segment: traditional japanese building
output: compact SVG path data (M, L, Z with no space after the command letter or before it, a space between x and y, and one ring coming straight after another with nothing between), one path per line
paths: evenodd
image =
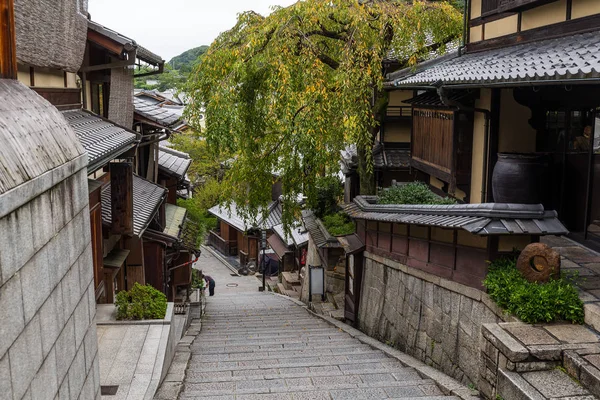
M600 85L599 34L600 3L585 0L526 1L471 0L468 4L468 20L466 44L462 51L414 69L390 73L387 88L393 93L416 93L406 103L412 104L411 166L429 175L431 184L462 201L469 203L491 202L540 203L547 209L555 210L574 238L594 247L598 247L598 211L600 202L599 143L597 109L600 103L595 93Z

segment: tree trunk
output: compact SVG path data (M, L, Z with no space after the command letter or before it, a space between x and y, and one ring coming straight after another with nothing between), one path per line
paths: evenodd
M360 186L360 195L376 195L376 186L374 174L374 170L373 166L369 167L367 162L367 150L361 146L357 146L358 164L358 170ZM369 149L368 151L372 151L375 135L371 133L371 142L369 145ZM372 128L371 131L377 130L376 128Z

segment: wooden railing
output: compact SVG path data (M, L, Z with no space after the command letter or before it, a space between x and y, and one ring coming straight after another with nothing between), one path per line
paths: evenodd
M248 253L245 252L241 250L239 252L240 266L244 266L247 264L248 260Z
M233 247L235 247L235 242L225 240L220 237L218 233L211 230L208 237L208 244L212 246L216 249L223 254L228 256L232 254Z

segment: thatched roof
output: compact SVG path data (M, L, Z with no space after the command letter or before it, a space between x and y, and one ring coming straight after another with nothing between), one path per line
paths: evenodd
M31 0L14 0L18 61L33 66L53 68L74 72L78 71L82 63L86 45L88 23L87 18L87 1L77 0L55 0L51 1Z
M30 180L34 179L83 155L85 152L73 130L60 112L53 106L36 93L17 81L9 80L0 80L0 147L0 195Z

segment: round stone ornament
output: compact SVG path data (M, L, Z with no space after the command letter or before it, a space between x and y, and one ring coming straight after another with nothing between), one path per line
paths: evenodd
M531 243L523 249L517 261L517 267L519 270L528 281L541 283L546 282L553 276L559 276L561 262L559 253L554 250L545 244L541 243Z

